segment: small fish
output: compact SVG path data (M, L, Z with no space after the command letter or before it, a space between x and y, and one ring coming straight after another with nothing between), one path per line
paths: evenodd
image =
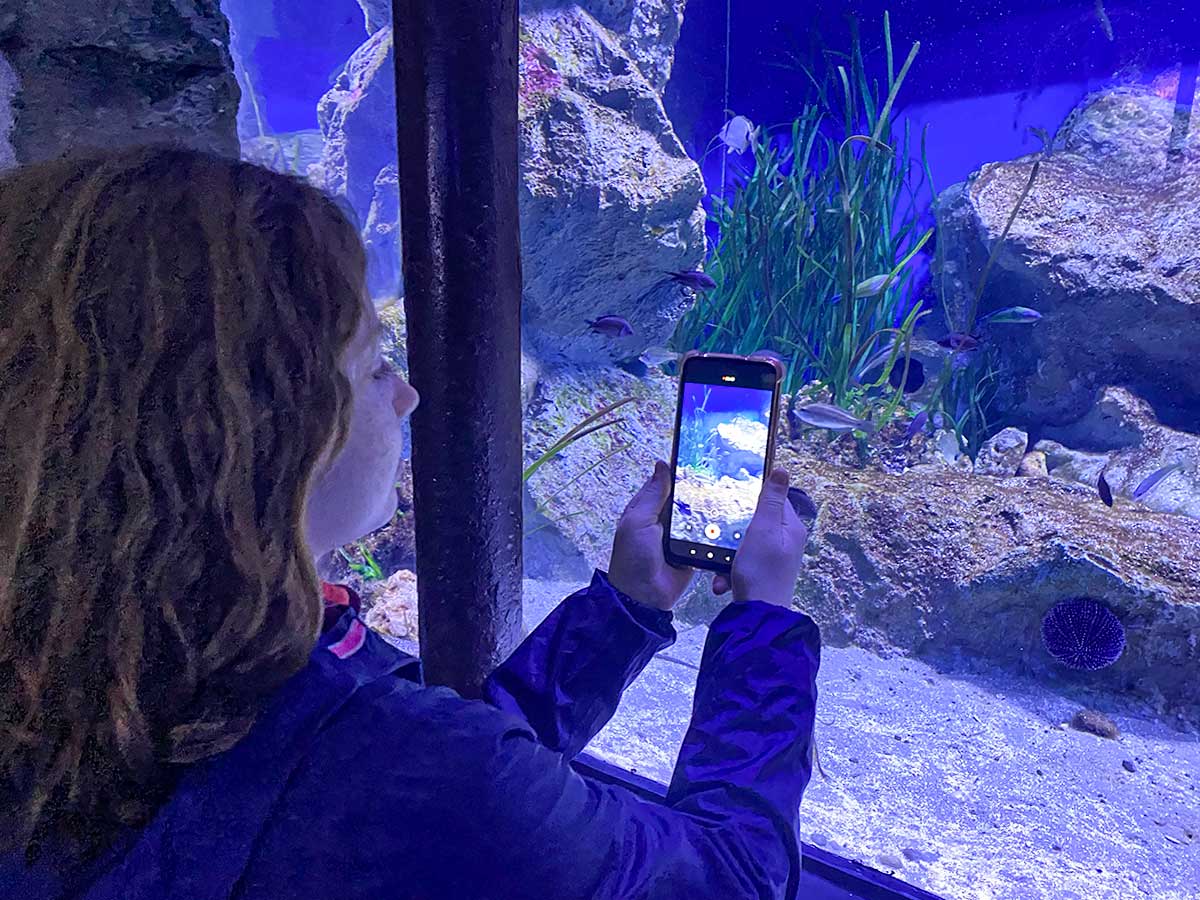
M870 297L881 293L886 285L894 284L899 279L889 274L883 274L874 276L863 281L856 286L855 295L858 298Z
M634 332L629 322L623 317L612 315L604 315L595 320L585 320L593 332L614 338L632 335Z
M1107 39L1111 42L1115 40L1114 32L1111 21L1106 11L1103 0L1095 0L1095 8L1096 14L1102 29Z
M695 291L708 291L716 288L716 282L712 277L701 271L679 271L667 273L672 280Z
M1015 306L996 311L984 317L983 321L987 323L1000 324L1030 324L1043 319L1042 313L1027 307Z
M877 428L872 423L854 416L840 407L822 403L812 403L796 409L795 416L802 422L814 427L835 431L861 431L871 435Z
M901 445L907 445L919 433L924 429L929 418L929 414L928 410L922 410L912 419L907 428Z
M684 515L691 515L691 510L690 505L684 502L676 500L674 503Z
M1176 471L1182 471L1186 466L1182 463L1174 463L1160 468L1145 478L1135 489L1132 494L1132 498L1136 500L1140 499L1148 493L1163 480Z
M973 351L979 347L979 342L978 338L963 332L952 332L937 341L940 346L957 351Z
M796 487L788 487L787 497L798 517L808 521L815 520L817 513L817 507L809 495L801 489Z
M776 360L782 363L786 363L786 360L779 354L771 349L761 348L751 353L750 356Z
M744 153L748 148L751 141L757 138L759 131L750 120L743 116L738 115L734 117L724 125L718 135L718 140L727 147L727 154Z
M1100 498L1108 507L1112 507L1114 503L1112 492L1110 487L1106 479L1103 470L1098 477L1097 488Z
M671 349L659 346L653 346L645 349L638 358L648 366L659 366L678 359L679 353Z

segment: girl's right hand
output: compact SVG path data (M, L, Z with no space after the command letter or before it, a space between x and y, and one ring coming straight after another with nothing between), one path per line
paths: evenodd
M760 600L786 607L791 605L807 539L807 529L788 500L788 474L782 467L776 467L764 481L755 512L735 556L730 575L718 574L712 579L713 594L720 595L732 589L734 601Z

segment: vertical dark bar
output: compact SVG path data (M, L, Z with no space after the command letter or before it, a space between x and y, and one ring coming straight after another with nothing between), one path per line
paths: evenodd
M518 0L394 0L394 21L404 278L409 373L423 400L411 418L421 654L428 683L450 686L467 697L478 697L482 680L520 641L522 572L521 540L520 271L517 181Z

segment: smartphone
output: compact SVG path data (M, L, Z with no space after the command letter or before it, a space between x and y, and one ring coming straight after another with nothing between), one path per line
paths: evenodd
M776 359L690 351L680 359L678 396L671 461L672 478L669 502L663 513L664 554L669 563L728 573L756 508L763 481L773 465L784 364Z

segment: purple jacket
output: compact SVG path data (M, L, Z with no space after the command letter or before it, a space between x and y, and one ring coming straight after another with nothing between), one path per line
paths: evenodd
M697 680L692 719L676 763L666 804L648 802L622 788L581 777L569 763L612 716L623 692L656 653L675 642L672 614L644 606L616 591L597 568L590 585L566 598L485 682L485 702L466 700L448 688L423 686L421 663L364 627L356 606L335 612L307 667L282 686L245 739L229 751L189 767L171 798L144 829L124 833L99 861L75 870L49 852L32 870L10 857L0 857L0 898L92 900L285 900L292 897L539 900L795 898L801 873L797 812L809 779L820 643L817 626L804 614L760 601L730 603L710 627Z

